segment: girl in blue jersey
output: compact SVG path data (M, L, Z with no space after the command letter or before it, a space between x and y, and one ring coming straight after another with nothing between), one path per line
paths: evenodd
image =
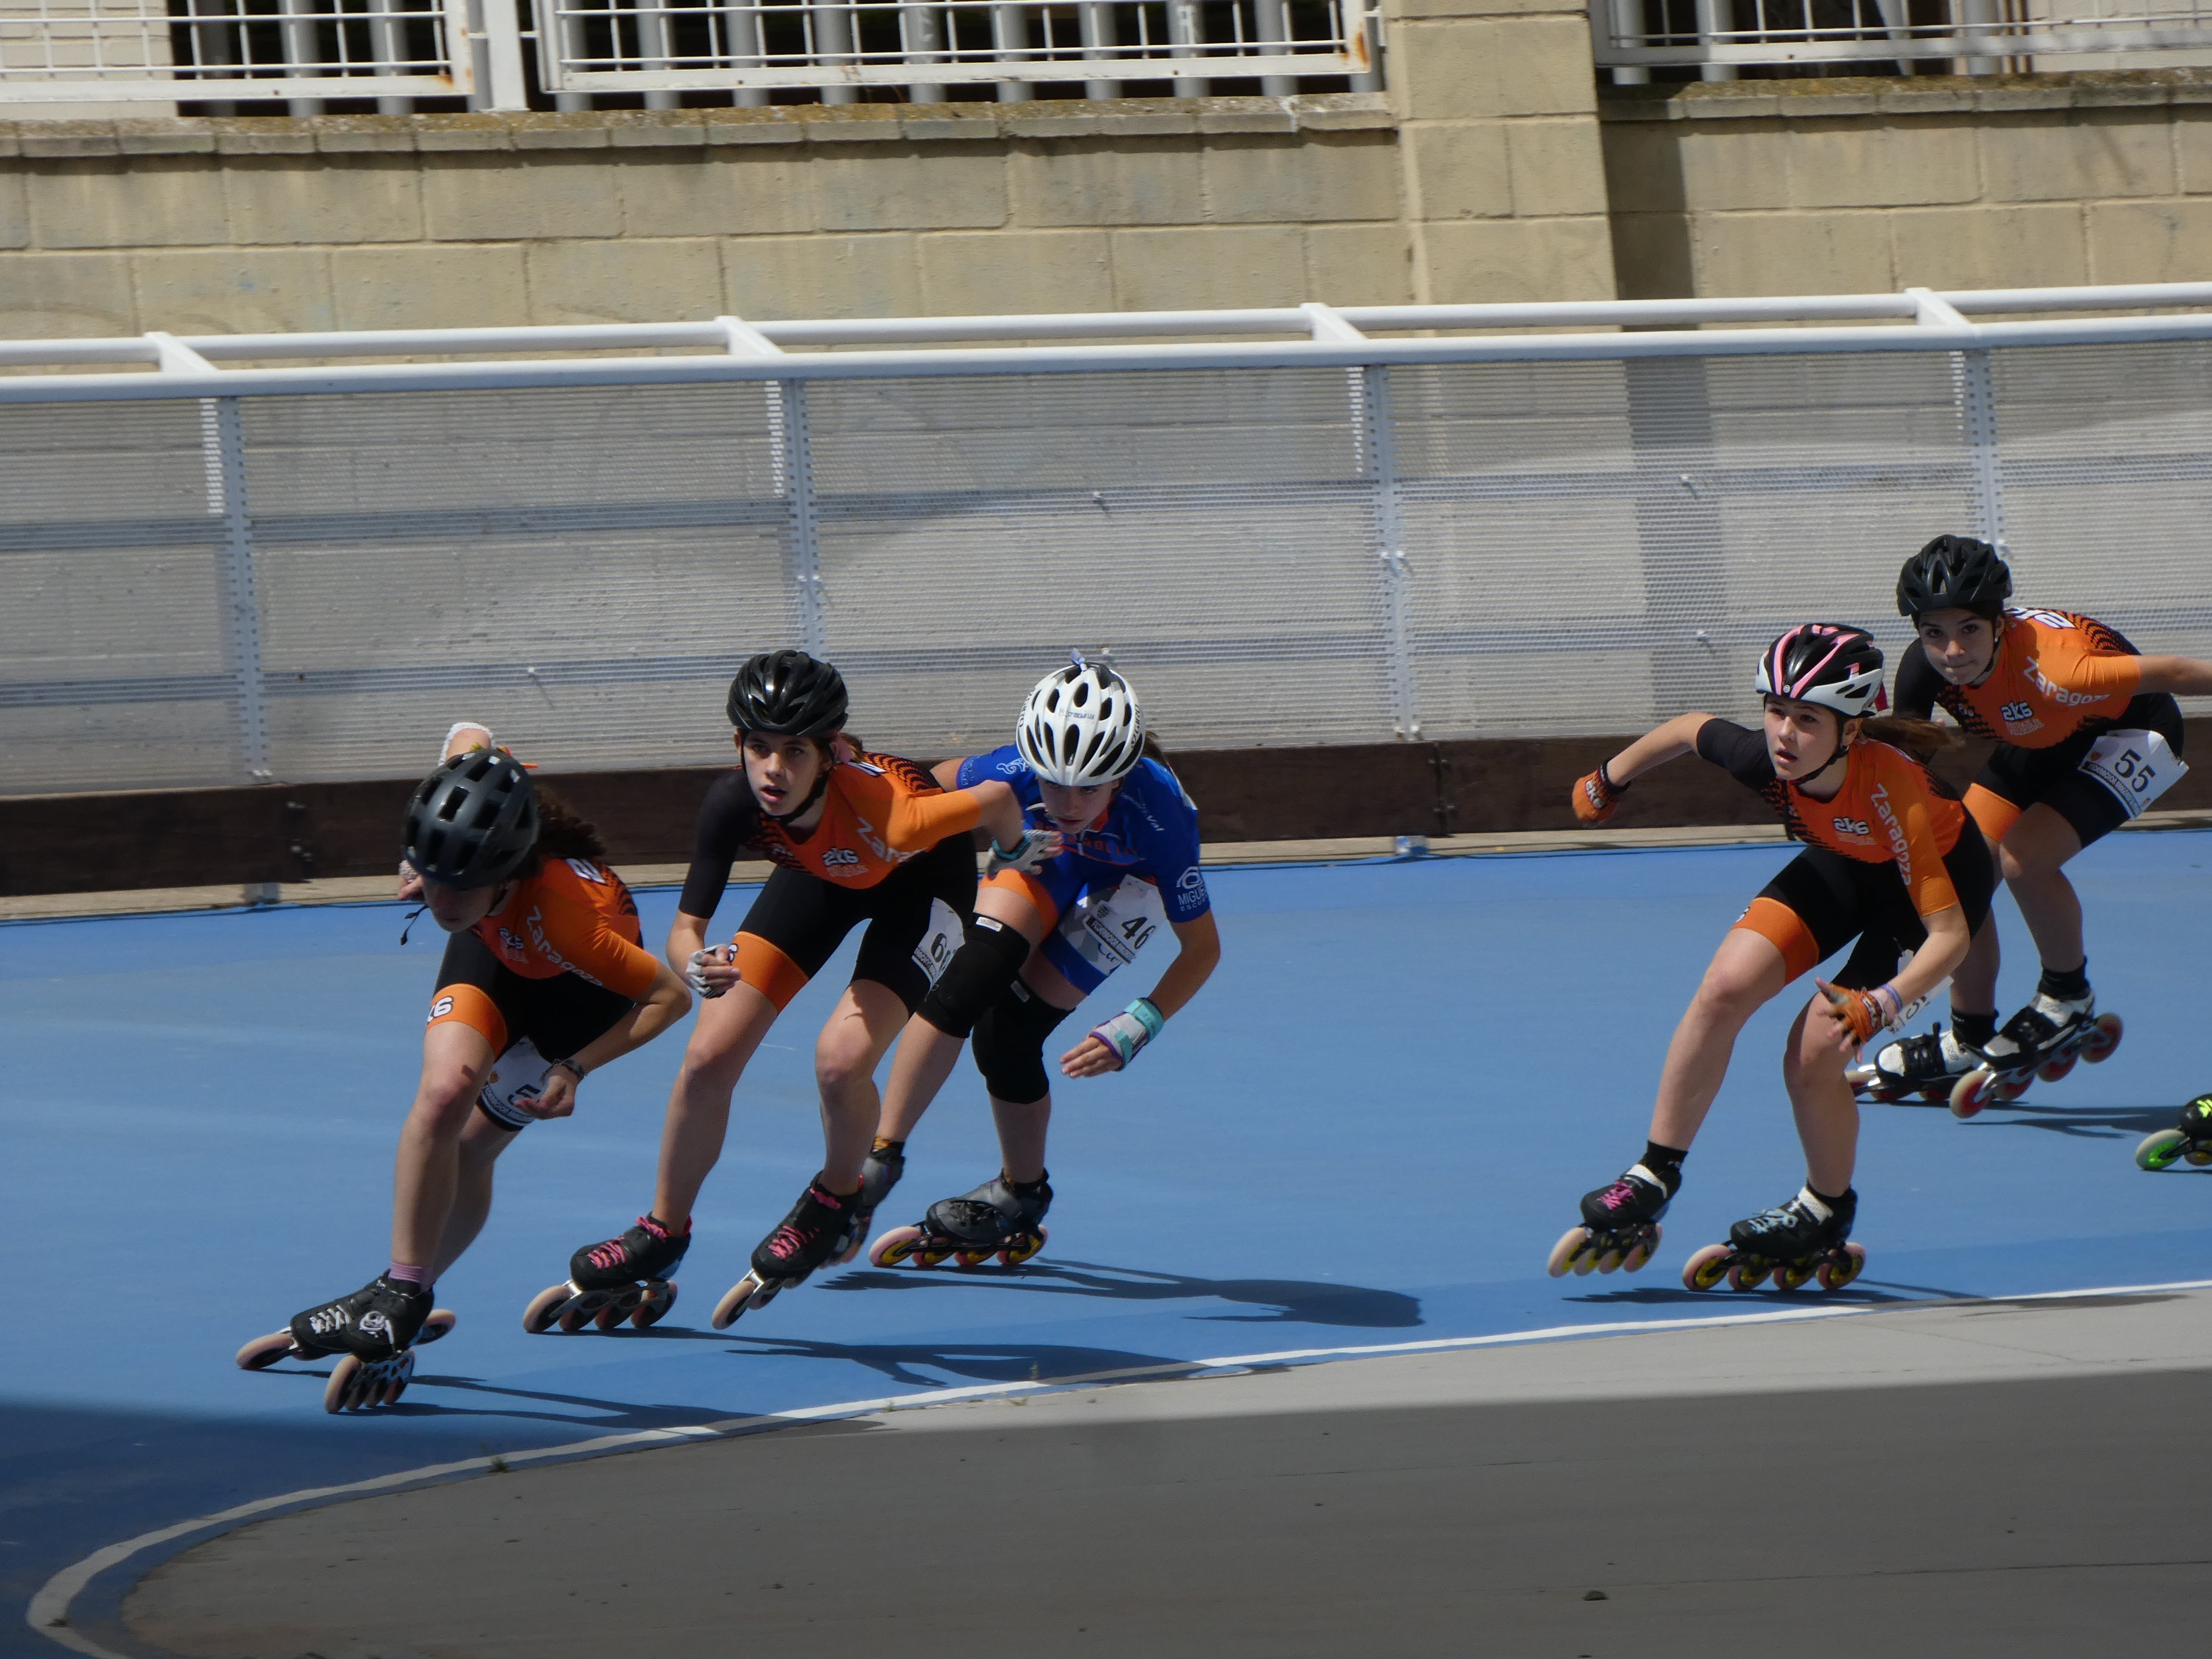
M965 938L902 1033L888 1085L878 1141L867 1164L863 1207L872 1212L902 1173L903 1143L948 1076L968 1038L988 1090L1004 1160L1000 1176L971 1193L933 1205L921 1225L887 1232L869 1252L874 1265L935 1265L951 1255L970 1265L995 1252L1010 1265L1032 1255L1045 1238L1041 1224L1052 1199L1043 1160L1052 1102L1042 1050L1054 1029L1164 926L1180 947L1152 992L1099 1024L1058 1059L1062 1075L1076 1079L1123 1070L1202 987L1219 961L1219 941L1200 867L1197 811L1147 736L1135 694L1115 672L1077 659L1036 685L1024 708L1013 744L939 767L938 780L950 789L996 779L1012 786L1031 825L1060 835L1061 850L1032 874L1005 869L982 884Z

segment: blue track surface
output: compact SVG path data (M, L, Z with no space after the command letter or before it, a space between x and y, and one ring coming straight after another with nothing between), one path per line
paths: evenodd
M502 1162L498 1203L483 1239L439 1288L462 1318L397 1409L363 1420L323 1414L321 1365L241 1374L231 1351L383 1265L394 1134L416 1079L420 1023L442 937L422 927L403 951L396 906L294 909L0 927L7 1085L0 1098L0 1201L9 1219L18 1312L0 1360L0 1650L55 1652L20 1622L27 1596L55 1571L114 1540L251 1499L490 1452L976 1382L1069 1376L1223 1354L1377 1344L1744 1309L1749 1300L1682 1292L1680 1260L1802 1178L1778 1066L1793 999L1757 1018L1688 1169L1659 1262L1636 1278L1547 1279L1543 1259L1577 1201L1639 1151L1663 1045L1717 938L1789 850L1764 847L1224 870L1212 877L1226 957L1212 984L1129 1075L1061 1088L1051 1158L1058 1195L1046 1255L1018 1273L843 1270L715 1334L705 1316L819 1161L811 1042L846 972L842 957L792 1008L740 1088L730 1149L707 1190L672 1325L614 1336L526 1336L519 1315L580 1244L617 1231L649 1200L657 1133L681 1033L592 1077L576 1119L532 1129ZM2211 1079L2184 952L2212 926L2212 834L2118 836L2077 862L2100 1002L2129 1022L2115 1058L1966 1124L1929 1106L1869 1108L1857 1182L1869 1267L1854 1299L2008 1294L2206 1276L2212 1171L2138 1172L2130 1150ZM878 1231L988 1176L996 1162L978 1081L964 1064L910 1147L907 1177ZM2007 1009L2032 989L2033 950L2004 899ZM79 1615L112 1643L114 1600L147 1556L85 1596ZM647 941L665 933L674 895L643 898Z

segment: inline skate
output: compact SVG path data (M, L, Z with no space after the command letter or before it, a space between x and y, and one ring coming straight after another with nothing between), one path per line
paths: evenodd
M837 1195L816 1178L780 1224L754 1249L750 1272L720 1299L712 1316L713 1328L725 1329L745 1311L763 1307L783 1291L803 1283L812 1273L840 1258L849 1246L861 1193Z
M902 1143L872 1149L862 1168L862 1183L850 1229L842 1249L835 1259L835 1265L846 1265L858 1257L868 1242L868 1231L877 1210L903 1176Z
M1927 1102L1948 1101L1960 1079L1985 1062L1983 1050L1960 1040L1949 1025L1936 1025L1927 1035L1905 1036L1881 1049L1872 1063L1850 1067L1845 1074L1858 1097L1884 1103L1901 1101L1917 1093Z
M2176 1128L2159 1131L2142 1139L2134 1156L2139 1167L2148 1171L2160 1171L2183 1159L2193 1166L2212 1165L2212 1092L2194 1098L2181 1109L2179 1122Z
M2117 1013L2096 1014L2094 992L2075 999L2061 998L2039 989L2033 1001L2014 1015L1983 1051L1983 1063L1960 1079L1950 1094L1950 1108L1955 1117L1969 1119L1988 1106L2014 1101L2025 1095L2035 1079L2055 1083L2069 1074L2079 1059L2100 1064L2118 1047L2124 1027Z
M994 1256L1004 1266L1014 1267L1033 1258L1049 1236L1042 1223L1054 1197L1046 1174L1032 1182L1011 1182L1003 1173L967 1194L933 1203L921 1224L894 1229L878 1238L869 1250L870 1263L879 1267L934 1268L950 1259L960 1268L977 1267Z
M678 1289L671 1276L684 1259L691 1239L688 1225L681 1235L648 1212L622 1236L579 1249L571 1259L569 1279L539 1293L526 1307L522 1322L526 1333L541 1334L556 1326L564 1334L579 1333L586 1322L606 1333L626 1319L640 1331L656 1324L675 1304Z
M1715 1290L1724 1279L1732 1291L1754 1291L1771 1275L1777 1290L1796 1291L1815 1279L1824 1291L1839 1290L1859 1276L1866 1255L1863 1246L1847 1242L1856 1212L1856 1193L1848 1191L1832 1204L1805 1188L1786 1203L1733 1224L1729 1243L1709 1245L1694 1253L1683 1267L1682 1280L1686 1289L1700 1291Z
M1662 1235L1659 1223L1681 1184L1679 1168L1655 1170L1639 1161L1613 1182L1585 1195L1580 1203L1583 1222L1564 1233L1550 1255L1547 1271L1554 1279L1571 1271L1581 1276L1590 1272L1638 1271L1650 1261Z
M325 1407L331 1413L397 1402L413 1376L416 1347L440 1340L454 1328L457 1316L450 1310L431 1307L431 1290L380 1275L359 1291L298 1314L286 1329L247 1342L235 1355L240 1369L259 1371L283 1358L311 1360L339 1355L325 1388Z

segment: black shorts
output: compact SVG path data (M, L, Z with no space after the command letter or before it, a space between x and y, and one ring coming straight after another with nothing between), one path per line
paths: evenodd
M848 890L801 871L780 866L771 875L739 926L738 965L743 977L781 1008L829 960L854 926L867 923L852 978L884 984L913 1012L963 939L965 920L972 915L978 884L974 844L963 831L916 855L872 887ZM744 935L774 948L770 954L746 949Z
M503 963L473 930L450 935L440 969L430 1021L459 1020L483 1034L499 1057L526 1041L544 1060L566 1059L605 1033L635 1007L633 1000L566 972L539 979L520 975ZM526 1115L503 1115L481 1097L478 1107L503 1128L516 1130L531 1121Z
M1917 950L1927 939L1926 927L1893 864L1862 862L1824 848L1810 848L1790 862L1758 896L1784 905L1801 921L1817 945L1817 961L1825 960L1856 939L1857 945L1831 981L1846 988L1870 990L1894 978L1903 952ZM1967 921L1970 934L1978 933L1985 922L1998 878L1986 842L1968 827L1943 861Z
M2130 814L2112 790L2081 769L2082 761L2098 740L2113 730L2143 730L2158 732L2178 757L2183 750L2184 725L2177 702L2170 694L2137 696L2116 720L2101 723L2046 749L2027 749L2000 743L1975 780L1975 784L2019 811L2037 804L2051 806L2073 828L2085 848L2126 822Z

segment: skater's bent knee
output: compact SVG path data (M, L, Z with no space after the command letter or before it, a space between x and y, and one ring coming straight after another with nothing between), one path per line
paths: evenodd
M980 1018L975 1027L971 1054L993 1098L1026 1105L1045 1098L1049 1091L1049 1081L1042 1060L1043 1042L1071 1011L1056 1008L1017 980Z
M916 1010L933 1027L949 1036L967 1038L979 1020L1017 979L1032 946L1021 933L995 918L977 915L967 926L965 939Z

